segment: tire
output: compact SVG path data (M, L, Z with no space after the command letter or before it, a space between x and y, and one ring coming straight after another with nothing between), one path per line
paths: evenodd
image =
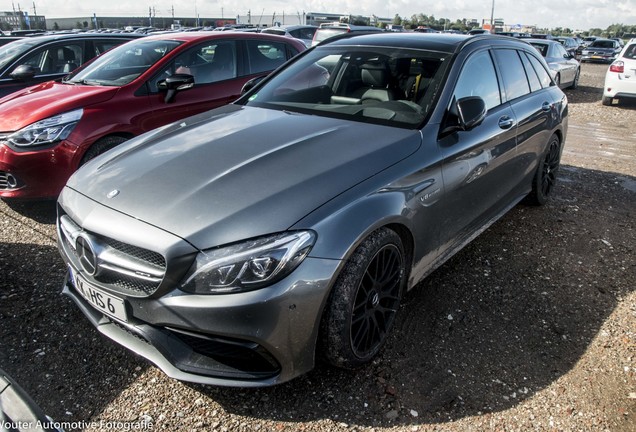
M556 176L559 168L561 151L560 150L561 144L557 135L553 134L548 143L547 149L538 167L533 180L532 190L528 197L529 203L533 205L544 205L551 194L556 182Z
M374 232L361 243L349 259L338 277L329 297L321 324L320 333L321 354L331 365L352 370L371 361L379 352L385 343L398 311L406 281L405 254L401 239L395 232L387 228L382 228Z
M613 105L612 104L613 98L604 96L602 98L602 105L607 106Z
M80 163L80 166L84 165L87 162L97 156L102 154L127 140L126 138L118 136L110 136L101 139L95 142L84 154Z
M573 90L578 88L578 85L580 77L580 68L577 68L577 69L574 80L570 86L569 88Z

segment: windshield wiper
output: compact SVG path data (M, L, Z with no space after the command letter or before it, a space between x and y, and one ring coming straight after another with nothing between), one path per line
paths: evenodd
M78 85L92 85L99 86L103 85L103 84L97 81L84 79L82 80L77 81L70 79L68 80L63 80L62 82L69 84Z

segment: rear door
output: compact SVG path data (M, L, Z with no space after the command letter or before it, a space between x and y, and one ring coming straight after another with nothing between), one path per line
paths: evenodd
M550 78L549 73L534 53L512 49L498 49L494 51L498 67L502 76L505 90L504 97L510 105L517 122L517 155L514 169L508 181L511 188L515 188L518 193L523 193L529 184L528 178L534 174L536 163L550 138L552 117L557 108L555 104L555 92L561 93Z

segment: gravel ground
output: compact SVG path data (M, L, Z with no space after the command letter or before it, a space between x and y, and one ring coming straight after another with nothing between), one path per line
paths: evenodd
M101 336L60 291L65 272L55 245L54 206L50 203L0 205L0 366L9 372L55 420L66 423L67 430L309 431L544 431L636 431L636 103L604 108L600 102L606 65L583 64L580 89L566 91L571 104L570 127L559 184L549 205L539 208L519 205L407 295L387 349L372 365L352 373L320 365L306 376L272 388L250 390L189 385L168 378L158 369Z

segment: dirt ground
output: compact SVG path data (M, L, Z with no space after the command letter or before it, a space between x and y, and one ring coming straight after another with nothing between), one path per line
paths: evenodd
M636 431L636 103L603 107L600 102L606 65L583 64L580 89L566 91L570 104L570 126L557 187L550 203L540 208L519 205L407 295L389 344L374 364L352 373L321 365L303 377L272 388L250 390L189 385L168 378L158 369L101 336L67 298L59 295L65 271L55 245L54 212L53 204L0 205L0 366L10 373L54 419L65 423L68 430L371 431Z

